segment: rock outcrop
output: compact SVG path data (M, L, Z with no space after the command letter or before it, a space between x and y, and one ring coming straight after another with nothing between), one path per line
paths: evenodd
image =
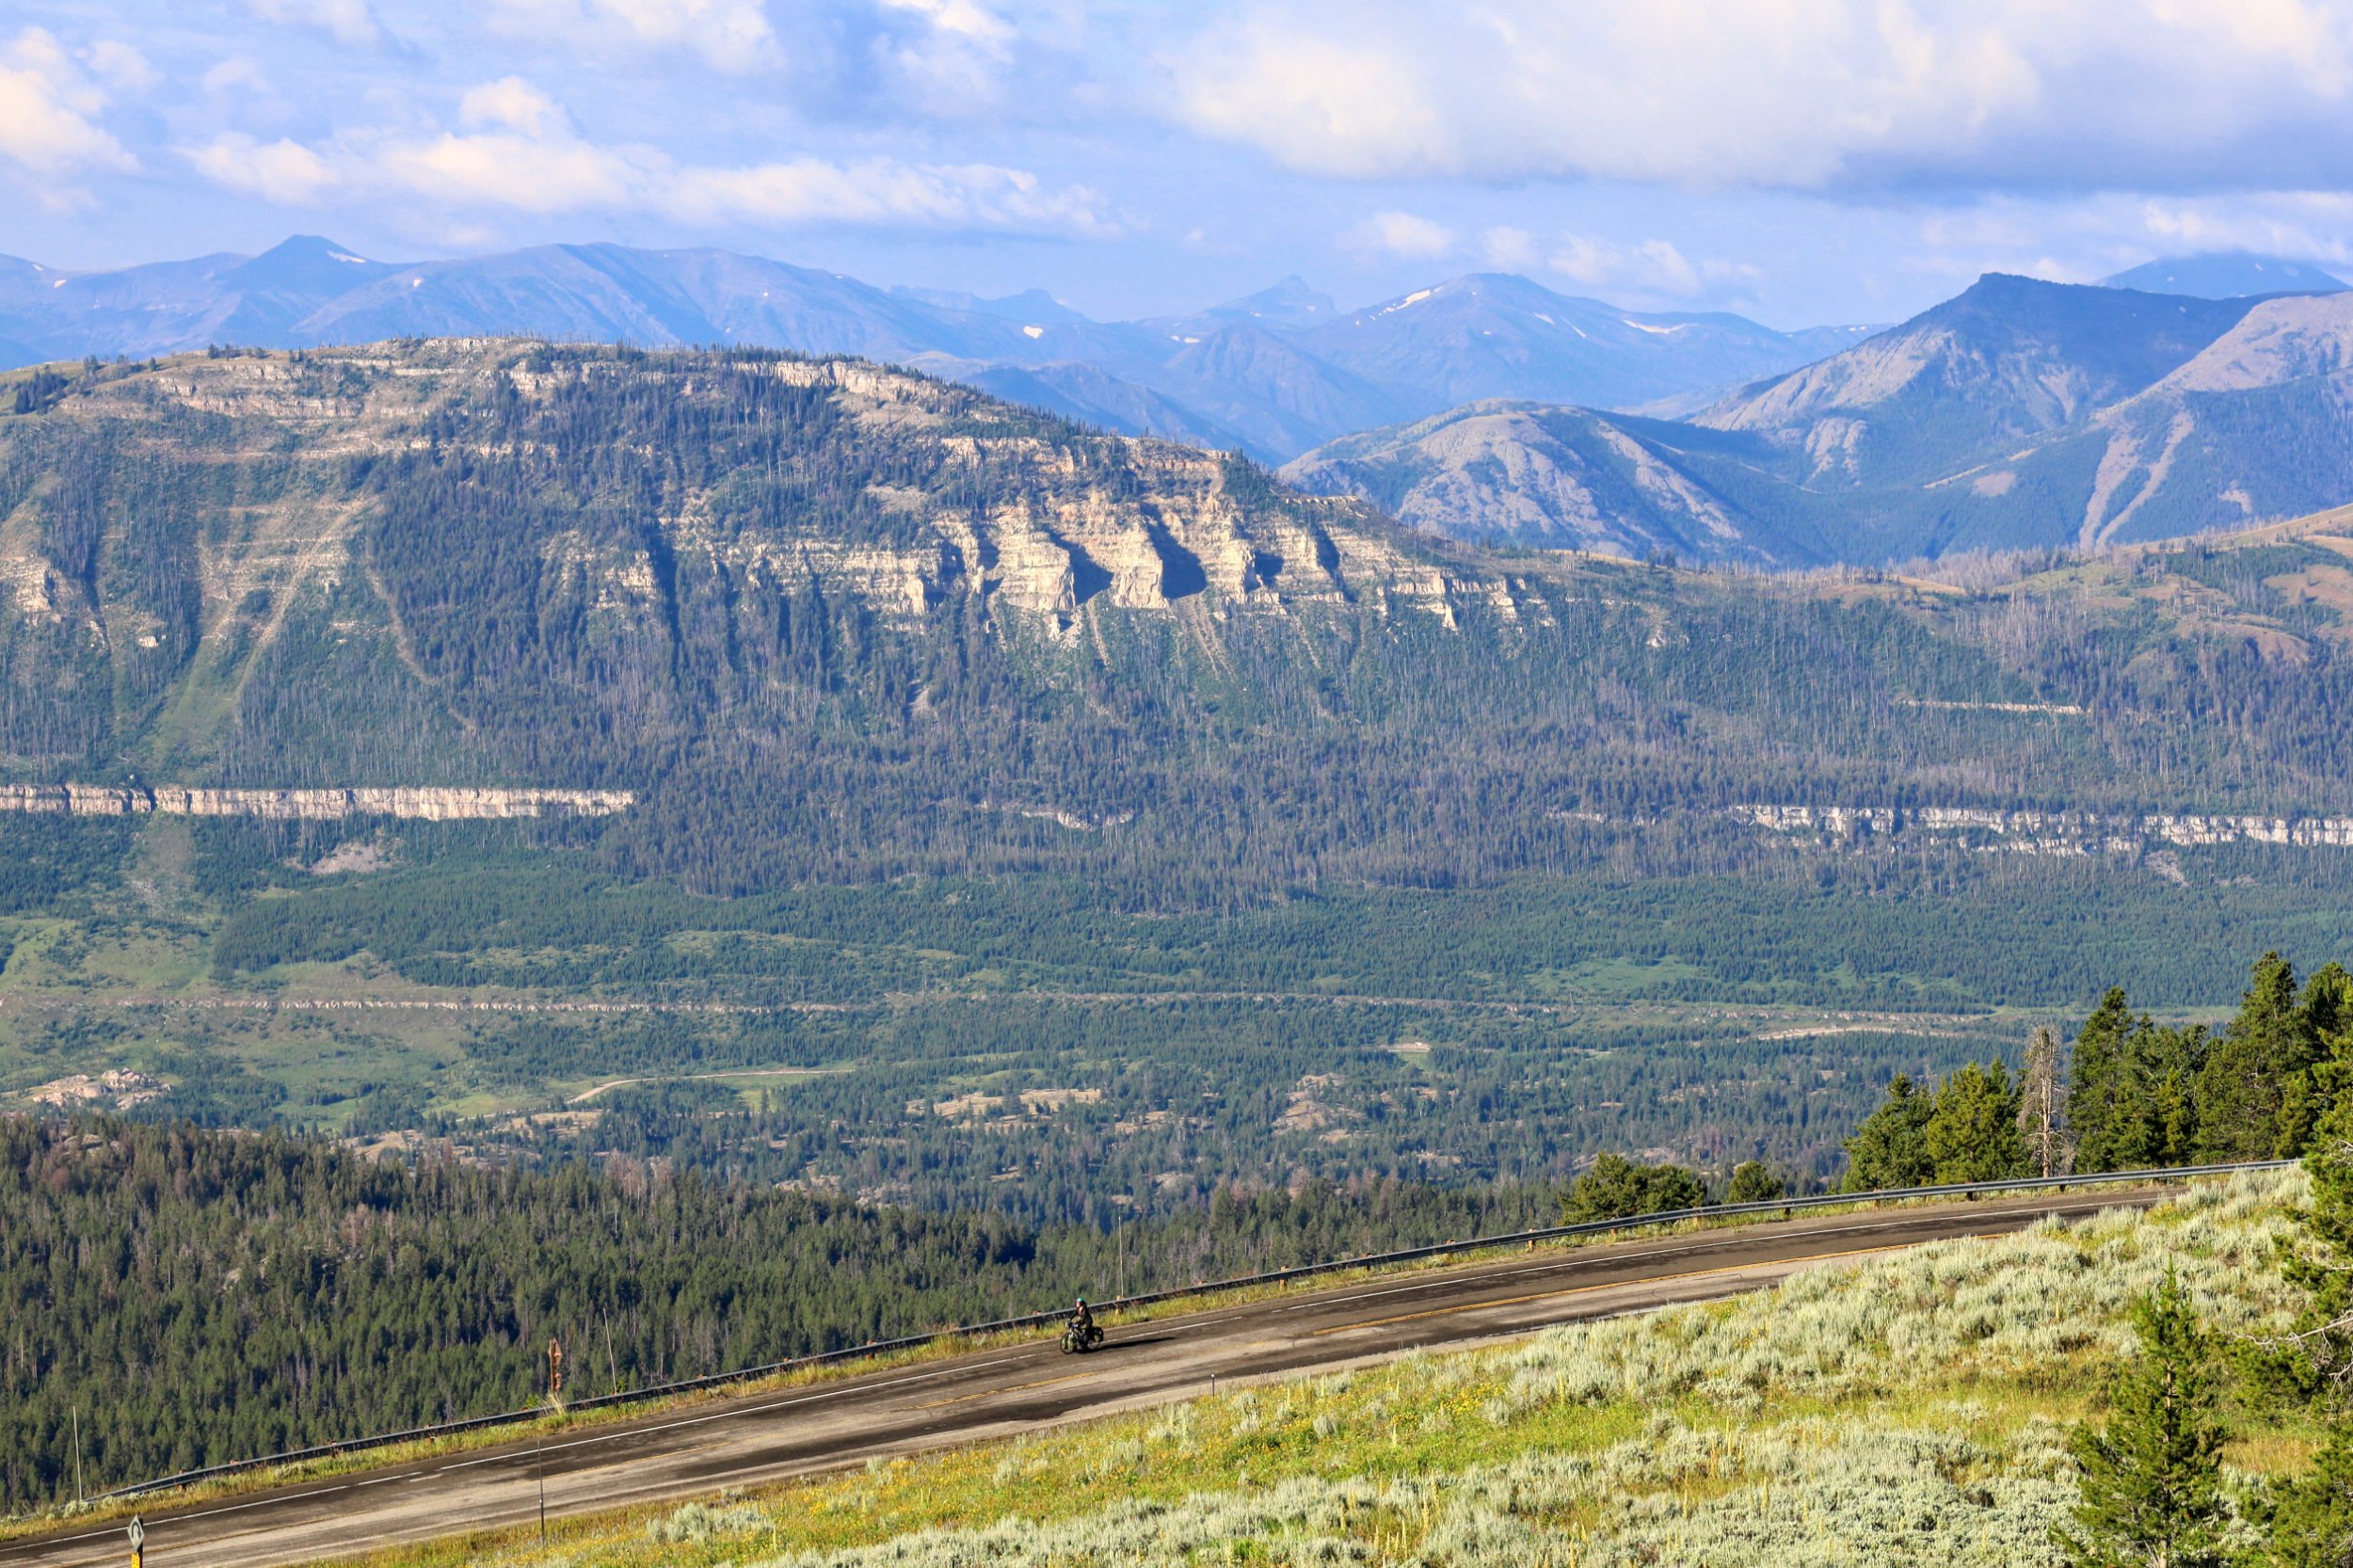
M2198 847L2245 843L2297 847L2353 847L2353 817L2299 818L2169 813L2131 815L1946 807L1907 808L1746 804L1726 808L1730 818L1774 832L1849 838L1907 834L1993 848L2017 848L2062 854L2137 854L2157 846Z
M162 786L0 785L0 811L90 816L170 815L200 817L247 817L272 820L333 820L367 815L430 821L486 820L616 814L634 805L635 795L628 791L533 788L446 787L373 787L269 790Z

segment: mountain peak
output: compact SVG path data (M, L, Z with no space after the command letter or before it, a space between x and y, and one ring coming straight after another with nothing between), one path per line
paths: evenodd
M373 265L370 260L328 238L318 235L293 235L255 258L257 262L270 259L296 260L325 260L351 265Z
M1085 324L1089 319L1081 312L1063 303L1047 291L1036 287L1000 297L988 297L968 292L898 285L888 291L892 295L939 308L1022 323L1046 324Z
M223 278L230 287L243 291L292 291L322 300L392 270L392 264L371 261L320 235L296 235L233 267Z
M1207 314L1217 317L1250 320L1273 327L1311 327L1332 320L1337 313L1337 304L1331 297L1311 288L1295 273L1267 288L1210 309Z
M2102 280L2103 286L2218 299L2279 294L2323 294L2346 292L2348 284L2310 263L2250 252L2214 252L2187 256L2160 258Z

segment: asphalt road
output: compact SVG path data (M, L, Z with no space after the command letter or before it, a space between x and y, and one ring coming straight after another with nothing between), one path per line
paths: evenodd
M1101 1351L1066 1357L1050 1339L773 1392L712 1400L563 1435L536 1451L527 1441L147 1513L147 1568L266 1568L536 1519L542 1481L550 1517L759 1483L1203 1394L1214 1387L1374 1360L1419 1347L1456 1346L1754 1289L1811 1266L1861 1253L2024 1228L2044 1214L2083 1215L2109 1206L2155 1202L2157 1190L2137 1189L1852 1213L1568 1250L1544 1248L1476 1267L1391 1275L1113 1329ZM120 1523L0 1544L0 1568L82 1568L128 1559Z

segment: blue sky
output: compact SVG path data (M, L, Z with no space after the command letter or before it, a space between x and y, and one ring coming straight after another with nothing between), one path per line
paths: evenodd
M2089 280L2160 253L2255 248L2353 268L2353 0L1646 0L1641 4L1516 0L189 0L172 5L14 0L0 13L0 251L77 268L264 246L315 232L379 258L412 259L562 240L723 246L893 282L1000 293L1036 285L1105 318L1200 306L1296 273L1352 306L1472 269L1517 270L1556 288L1657 309L1735 309L1779 326L1901 318L1992 268Z

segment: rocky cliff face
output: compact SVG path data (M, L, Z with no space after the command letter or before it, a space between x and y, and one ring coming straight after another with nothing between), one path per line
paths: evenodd
M809 583L841 588L895 620L920 621L961 584L1000 609L1070 632L1086 608L1167 613L1198 597L1216 613L1283 613L1296 606L1360 602L1420 610L1450 622L1458 601L1491 598L1487 587L1420 554L1356 504L1234 493L1232 460L1175 444L1130 438L954 433L941 441L971 472L990 473L1020 498L984 505L942 504L933 492L901 489L879 497L920 524L918 540L890 550L858 545L812 530L722 536L695 496L665 522L672 549L788 589ZM921 378L853 361L784 361L771 371L782 380L831 389L858 421L899 429L940 423L964 394ZM1114 450L1124 484L1108 486L1080 445ZM608 563L604 569L626 577L635 564Z
M540 743L520 736L492 766L474 759L486 721L543 730L550 701L600 709L567 721L629 741L676 738L686 702L788 722L774 660L827 621L825 660L874 634L983 634L1008 645L1074 648L1126 622L1167 621L1208 647L1230 625L1315 616L1418 616L1449 629L1469 613L1544 617L1508 580L1399 529L1363 503L1288 492L1244 461L1171 443L1096 434L939 381L852 360L676 355L452 340L282 355L193 356L86 374L42 412L0 419L0 662L21 695L0 708L0 775L47 782L108 751L142 775L272 784L392 776L415 787L489 776L527 783ZM732 696L653 696L716 665ZM538 695L496 711L526 668Z
M2241 570L2206 560L2088 563L2003 599L1925 582L1713 577L1557 552L1493 552L1400 528L1363 500L1301 495L1244 461L1088 431L959 388L856 361L447 341L295 356L200 357L85 373L40 411L0 419L0 773L10 810L306 817L605 814L600 852L713 891L829 878L1106 866L1201 886L1499 873L1583 855L1569 811L1683 811L1729 800L1902 799L2342 810L2337 642L2353 604L2336 534L2264 547ZM1688 538L1710 537L1717 488L1681 486L1657 424L1568 421L1506 408L1465 425L1546 440L1562 506L1610 519L1619 495L1643 496ZM2228 739L2231 778L2264 746L2261 787L2207 788L2224 768L2213 713L2295 713ZM140 792L29 788L126 777L170 782ZM1480 440L1448 470L1478 494Z
M398 787L277 790L61 784L57 785L0 785L0 811L84 816L140 816L238 817L285 821L313 821L375 816L436 822L609 815L628 809L636 800L632 792L607 790Z
M1978 847L2059 854L2138 853L2154 848L2255 844L2304 848L2353 848L2353 818L2185 814L2178 813L2114 814L1953 807L1910 808L1749 804L1729 808L1728 817L1776 833L1850 839L1908 835L1916 840L1947 840Z
M632 613L657 597L653 553L699 558L770 589L819 583L897 620L921 620L958 584L976 589L998 610L1068 626L1083 608L1166 612L1199 595L1222 611L1279 612L1297 605L1369 601L1450 616L1450 600L1491 598L1486 584L1465 584L1354 504L1232 493L1232 460L1172 443L1018 425L995 431L971 417L977 399L962 389L856 360L747 360L751 373L824 392L853 423L874 431L926 436L984 491L1013 491L1014 500L944 499L941 485L874 488L878 508L906 518L915 537L890 544L847 536L821 520L750 530L714 522L710 491L680 490L660 509L658 536L619 551L583 531L557 532L539 546L550 574L604 612ZM559 398L593 367L536 368L520 344L449 340L410 350L322 350L300 356L188 357L82 388L46 418L56 424L158 426L176 414L206 416L231 462L290 461L328 484L334 468L412 451L436 407L455 399L513 396L540 404ZM240 605L365 573L356 552L361 507L327 506L297 491L240 511L239 527L195 538L212 636L226 632ZM92 636L109 638L125 608L60 561L37 495L24 498L0 523L0 583L18 616L59 622L87 617ZM673 391L689 402L710 391L684 374Z

